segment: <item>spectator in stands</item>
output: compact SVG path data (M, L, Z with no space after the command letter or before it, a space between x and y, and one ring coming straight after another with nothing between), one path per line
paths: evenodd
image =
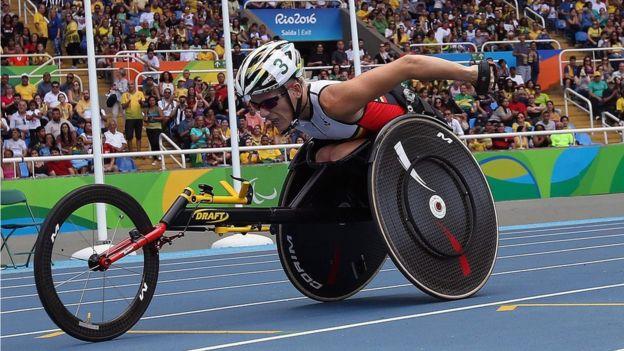
M513 50L513 55L516 59L516 68L517 72L522 78L522 83L526 82L531 79L531 67L528 62L529 54L529 48L526 43L526 38L524 34L520 33L518 36L519 43L515 44Z
M89 90L84 90L82 94L82 99L79 100L74 109L75 112L74 121L90 119L90 109L91 107L90 94Z
M530 144L527 136L514 136L513 141L513 148L516 149L528 149L530 146ZM518 125L516 132L523 132L527 131L524 125Z
M260 162L265 163L282 162L284 161L284 157L279 149L258 149L258 154ZM271 145L271 139L266 135L261 135L261 145Z
M37 85L37 95L45 97L46 94L52 90L52 87L51 76L49 72L45 72L43 75L42 81Z
M516 67L510 67L509 72L509 77L506 79L512 81L518 85L518 86L526 84L525 83L525 81L522 76L518 75L516 71Z
M574 135L571 133L565 133L563 134L554 134L550 136L551 142L551 146L556 147L567 147L575 145ZM563 130L564 128L562 122L555 122L556 130Z
M537 49L537 44L534 42L532 42L529 47L529 51L528 55L527 62L530 67L530 79L533 83L537 83L539 75L540 57L539 53Z
M446 109L443 113L446 123L451 129L453 133L459 136L463 136L464 132L460 123L457 119L453 118L453 115L450 110Z
M81 40L80 35L78 31L78 24L70 12L65 15L64 34L63 32L64 43L66 50L67 54L71 56L76 56L81 53L80 44ZM79 63L79 59L75 58L72 61L72 68L76 68L77 64Z
M207 148L210 137L210 130L205 125L205 121L203 117L200 116L194 119L194 126L190 130L190 137L191 143L190 148L192 149ZM205 152L200 154L196 154L198 157L198 162L200 159L204 166L208 166L208 156Z
M492 138L492 149L497 150L506 150L514 147L513 146L514 141L513 137L498 137L496 138ZM505 133L505 125L502 123L497 123L496 128L496 133Z
M5 179L11 179L18 178L21 176L20 172L20 168L15 166L15 164L9 163L2 163L2 177ZM4 148L3 151L3 158L5 159L14 157L13 152L11 149Z
M334 65L348 65L349 63L349 59L345 50L344 43L344 41L340 40L336 43L336 51L335 49L333 53L332 51L331 60L331 64Z
M61 125L60 133L57 137L56 143L57 147L61 150L62 154L71 154L71 149L75 146L77 137L75 132L70 127L70 122L63 122Z
M193 116L193 110L187 106L184 110L184 118L180 123L178 127L178 135L180 144L186 149L190 148L191 144L191 140L190 133L191 129L193 128L195 124Z
M57 161L47 161L47 167L49 172L48 175L53 176L75 175L76 171L73 167L71 162L68 160L59 160ZM51 156L61 156L61 151L57 148L52 148L51 152Z
M162 109L158 105L156 97L152 95L147 97L147 105L143 113L145 126L146 126L146 131L151 150L152 151L159 151L159 138L162 131L162 124L165 118ZM152 165L156 165L156 161L158 160L159 156L153 156L153 160Z
M535 102L538 105L542 106L546 106L547 102L551 100L549 96L541 90L541 85L537 84L536 84L534 88L535 90L534 94Z
M48 168L47 163L43 161L37 161L33 162L28 162L27 164L29 171L29 173L35 176L36 177L44 177L48 176L49 172L50 172ZM39 153L37 149L34 149L30 150L30 157L40 157Z
M541 116L541 120L536 123L536 129L537 131L537 126L543 126L545 131L546 130L551 131L556 129L556 125L554 121L551 119L551 115L549 111L544 111Z
M324 45L322 43L318 43L315 47L315 52L310 55L306 66L311 67L323 66L327 66L330 61L328 56L324 49ZM317 73L319 71L312 71Z
M19 157L26 156L28 148L21 134L20 130L16 129L17 128L12 128L10 134L11 138L4 141L3 145L3 149L7 149L12 151L12 157Z
M61 94L60 87L60 85L58 81L53 81L51 84L51 90L44 95L38 94L41 96L43 96L43 100L48 106L53 105L57 105L59 101L58 98L59 94Z
M516 91L513 95L512 100L509 104L509 109L510 109L512 113L514 118L515 118L520 114L526 115L527 109L526 105L522 102L520 96L521 98L522 93L518 91Z
M131 145L134 138L136 138L135 151L141 151L141 145L143 121L142 108L145 101L145 97L142 92L137 90L133 82L129 82L128 87L129 87L129 91L123 94L121 104L126 117L125 128L125 140L127 140L129 145Z
M25 139L29 134L29 127L27 123L28 114L27 113L28 109L28 105L26 101L20 100L17 105L17 111L11 115L10 115L8 120L10 129L18 130L20 134L20 137Z
M104 146L103 144L104 153L119 153L129 151L129 147L124 134L117 130L117 122L115 119L111 119L107 125L107 130L104 134ZM105 159L104 167L104 171L110 172L114 172L118 171L118 167L116 166L114 158Z
M33 98L37 92L37 88L32 84L29 81L29 77L25 74L21 76L21 84L17 85L15 88L15 92L20 95L22 99L28 102L33 99Z
M241 163L246 164L251 164L260 163L259 159L258 152L257 150L248 150L250 151L245 151L241 152L240 157ZM244 146L249 146L247 147L253 146L252 140L250 138L246 138L245 140L244 138Z
M376 63L379 64L385 64L393 61L394 59L387 50L385 45L383 44L385 43L381 43L379 48L379 52L375 57Z
M82 90L79 81L76 80L72 82L72 85L67 94L68 96L69 102L74 108L75 110L76 105L80 102L83 96Z
M565 88L570 88L574 89L580 76L581 67L576 64L576 57L571 55L568 65L564 66L563 74L564 78L563 79ZM624 68L623 71L624 73Z
M509 99L504 98L489 119L489 121L496 122L505 126L511 126L513 121L513 115L512 111L509 107Z
M160 61L158 57L154 54L154 49L148 47L146 55L143 56L142 59L144 63L143 70L144 72L155 71L159 71L160 67ZM156 83L159 78L159 73L155 73L151 74L146 74L146 77L151 77Z
M60 87L61 92L63 92L68 95L73 86L74 82L74 74L69 72L66 76L66 80L65 81ZM78 86L80 89L80 84L78 81Z
M593 74L593 78L588 87L590 100L592 104L594 116L596 119L600 118L600 113L602 112L604 104L603 97L604 92L608 89L608 85L603 81L601 72L597 71Z

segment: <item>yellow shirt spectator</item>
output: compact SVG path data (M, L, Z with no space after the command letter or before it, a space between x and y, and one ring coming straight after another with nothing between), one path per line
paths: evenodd
M133 93L127 92L122 95L122 102L121 100L122 105L129 103L125 110L127 119L143 119L142 112L142 103L145 99L144 93L140 91L136 91Z
M221 45L217 44L214 49L216 52L219 58L223 58L224 57L225 49Z
M150 42L146 40L145 44L141 43L140 39L135 42L135 46L136 50L142 51L146 51L148 49Z
M600 37L602 33L602 29L601 27L597 28L590 27L587 32L588 36L594 39L599 38L601 38Z
M399 8L400 4L400 1L398 0L389 0L389 3L392 8L395 9Z
M179 87L175 89L174 94L174 98L178 99L182 96L188 96L188 89L186 88L179 88Z
M620 97L617 101L616 104L616 108L618 112L623 113L624 113L624 97Z
M258 150L258 155L261 162L279 161L281 156L282 155L280 150L276 149L265 149L263 150Z
M291 150L290 148L289 155L289 160L293 160L298 151L298 149L296 148L292 148Z
M370 13L366 10L361 10L361 9L356 12L356 14L357 18L363 21L368 21L367 17L369 14Z
M34 33L38 33L39 37L47 38L48 36L48 26L44 16L43 16L38 10L34 16L34 20L35 28Z
M243 164L252 164L259 163L259 158L257 152L253 152L252 151L248 152L242 152L240 155L240 162Z
M15 88L15 92L19 94L23 100L30 101L32 100L37 91L37 87L30 83L29 84L25 86L21 84L17 85Z
M214 60L214 56L212 52L200 52L197 56L197 60L200 61L212 61Z

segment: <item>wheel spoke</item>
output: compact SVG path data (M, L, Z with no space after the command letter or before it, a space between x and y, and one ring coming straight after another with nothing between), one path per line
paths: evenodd
M101 321L104 322L104 306L105 298L106 280L106 271L104 271L103 274L104 274L104 278L102 280L103 287L102 292L102 308L101 317Z
M89 279L91 274L91 272L90 270L82 290L80 299L76 310L75 317L79 318L78 317L79 311L83 300L85 291L88 284Z
M110 284L108 285L113 287L113 288L122 299L126 302L128 306L131 304L131 300L129 301L127 297L124 295L123 294L117 285ZM120 285L123 286L136 285L134 284L128 284L124 285Z
M54 286L55 289L83 275L86 273L91 272L91 270L89 269L85 271L76 275L65 281L59 284Z
M96 252L94 248L94 239L92 235L92 242L90 245L89 242L84 235L81 230L77 230L78 233L82 238L87 245L87 246L91 248L93 253L97 253ZM79 228L70 220L72 219L68 218L67 221L76 228Z
M114 232L111 240L111 244L115 242L115 237L120 223L124 216L122 215L124 214L119 214L118 217L118 221L116 225L115 226Z
M68 258L85 262L88 262L88 260L75 257L64 254L62 254L57 252L53 252L52 254Z

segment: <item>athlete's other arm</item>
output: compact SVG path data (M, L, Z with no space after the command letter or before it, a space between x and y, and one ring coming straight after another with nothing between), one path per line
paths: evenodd
M405 80L413 79L425 81L438 80L456 80L476 82L478 74L478 66L469 67L439 58L421 55L406 55L397 60L364 73L350 80L337 84L327 86L320 98L320 103L327 114L341 122L352 123L357 120L357 112L364 108L367 103L388 92Z

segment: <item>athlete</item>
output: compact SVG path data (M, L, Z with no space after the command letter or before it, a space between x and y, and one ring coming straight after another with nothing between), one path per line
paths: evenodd
M468 67L439 58L419 55L406 55L390 63L366 72L348 81L320 81L306 82L303 77L303 60L293 44L282 40L267 43L251 52L243 61L237 73L235 84L237 95L257 109L263 117L271 121L281 133L286 133L294 128L303 132L315 139L337 141L319 148L315 156L315 162L335 162L348 155L365 141L364 135L378 132L389 121L407 113L409 108L395 92L403 81L414 79L423 81L438 80L459 80L473 83L479 95L485 95L490 87L492 72L491 66L484 60L478 65Z

